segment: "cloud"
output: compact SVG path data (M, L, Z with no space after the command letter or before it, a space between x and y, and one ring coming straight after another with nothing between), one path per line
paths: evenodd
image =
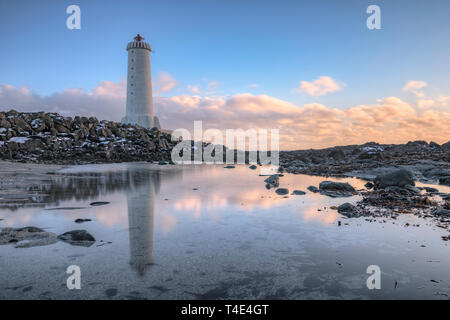
M421 99L419 100L418 100L417 104L420 109L425 109L433 107L435 105L435 101L431 99Z
M249 84L248 87L254 89L261 87L259 86L261 85L254 83L256 84Z
M196 94L200 94L201 90L200 90L199 86L189 85L187 85L187 88L189 92Z
M446 101L450 100L450 97L448 96L439 96L437 99L437 100L441 105L442 106L448 106L448 102Z
M216 90L219 84L217 81L211 81L207 84L208 90Z
M298 88L294 89L296 91L305 93L311 96L315 96L316 97L328 94L329 93L333 93L342 90L343 87L345 87L345 84L339 83L331 77L327 76L322 76L317 79L311 82L305 81L301 81Z
M175 87L178 85L177 81L170 74L166 72L160 72L158 76L152 85L153 85L154 90L155 94L159 94L169 92Z
M61 91L48 96L41 96L32 92L28 87L16 87L9 85L0 85L0 110L4 110L15 109L19 111L35 112L38 111L57 112L63 115L68 116L78 115L93 116L105 119L111 118L118 121L125 111L126 89L126 82L124 78L120 82L102 81L90 92L77 88Z
M255 95L245 93L227 97L190 95L186 94L168 97L158 96L154 98L155 112L159 117L163 127L169 129L185 128L189 130L193 130L193 121L203 120L203 129L216 128L221 130L241 128L245 130L251 128L280 129L280 149L298 149L327 147L338 145L360 144L369 141L384 143L404 143L410 140L431 140L441 143L449 141L448 129L450 125L450 108L434 105L432 109L415 107L397 97L387 97L372 104L363 104L341 109L333 108L317 103L313 103L300 106L268 95ZM91 93L78 89L66 90L47 96L36 95L26 87L19 88L9 85L0 85L0 110L8 110L14 108L20 111L51 111L69 115L94 115L101 119L120 121L125 112L125 81L118 82L102 81ZM421 102L422 106L430 103Z
M426 95L422 89L428 86L427 82L423 81L411 80L403 87L403 91L411 92L415 94L417 97L422 98Z

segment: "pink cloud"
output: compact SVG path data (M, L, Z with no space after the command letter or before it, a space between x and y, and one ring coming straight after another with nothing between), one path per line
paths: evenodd
M332 78L328 76L322 76L317 79L311 82L305 81L301 81L298 88L294 90L297 91L302 92L312 96L316 97L339 91L345 86L345 84L341 84Z
M388 97L380 100L373 104L352 106L344 109L333 108L317 103L298 106L287 101L266 95L253 95L246 92L229 97L207 97L184 95L154 98L155 112L159 117L163 127L169 129L185 128L189 130L193 129L193 121L203 120L203 129L215 128L220 129L255 128L280 129L280 148L287 149L319 148L339 145L358 144L370 141L376 141L382 143L402 143L412 140L432 140L442 143L449 141L450 109L444 106L425 109L416 108L397 97ZM91 93L78 89L67 90L47 96L41 96L33 93L27 88L19 88L9 85L0 85L0 110L7 110L14 108L21 111L52 111L70 115L94 115L101 119L105 119L119 121L125 112L125 80L118 83L103 80Z

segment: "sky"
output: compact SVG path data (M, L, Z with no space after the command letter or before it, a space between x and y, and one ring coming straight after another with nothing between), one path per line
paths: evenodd
M155 111L166 129L186 128L191 129L195 120L203 120L203 128L276 128L280 130L280 145L282 149L318 148L374 141L382 143L402 143L417 139L442 143L450 141L450 2L446 0L318 0L312 1L220 0L166 0L162 1L88 0L0 0L0 110L41 111L55 111L65 115L94 115L102 119L119 121L125 113L127 44L139 32L152 47L151 61ZM81 29L68 30L66 7L75 4L81 8ZM369 30L366 25L368 5L378 5L381 11L381 29Z

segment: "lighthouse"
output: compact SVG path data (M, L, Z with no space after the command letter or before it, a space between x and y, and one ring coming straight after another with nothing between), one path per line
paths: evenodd
M158 119L154 115L152 92L150 57L151 48L149 43L145 42L143 37L138 34L133 41L128 43L126 49L128 53L127 87L126 114L121 123L137 125L147 128L160 127Z

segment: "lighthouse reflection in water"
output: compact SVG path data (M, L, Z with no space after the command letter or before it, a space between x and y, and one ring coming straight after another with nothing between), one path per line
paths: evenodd
M130 176L131 185L127 195L128 218L130 246L130 265L137 271L139 275L144 275L149 265L153 264L153 259L152 255L153 251L154 215L154 201L155 193L159 192L160 180L160 172L156 171L143 171L131 170L127 172Z

